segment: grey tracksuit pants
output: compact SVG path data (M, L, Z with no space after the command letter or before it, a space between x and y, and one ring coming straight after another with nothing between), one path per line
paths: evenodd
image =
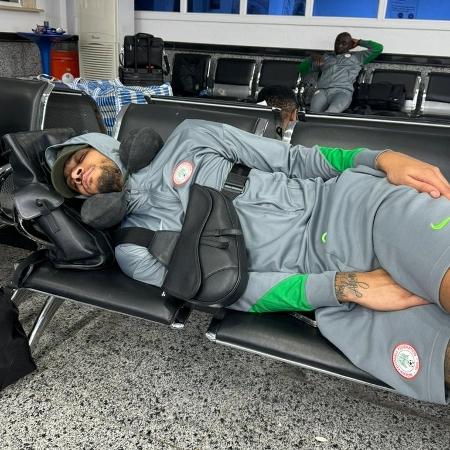
M345 111L350 105L352 101L353 92L346 89L338 88L331 88L325 89L321 88L316 90L311 100L310 112L317 113L323 112L334 113L339 113Z
M320 330L359 367L373 374L401 392L414 397L440 403L448 402L443 381L445 352L450 338L450 316L439 306L439 290L441 281L450 266L450 201L444 198L433 199L427 194L419 194L413 189L403 186L393 186L374 169L360 167L345 172L336 179L336 184L328 193L321 226L327 233L327 240L317 257L322 270L353 271L367 271L382 267L401 285L416 294L430 301L429 305L412 308L397 312L379 312L353 305L319 308L316 313Z

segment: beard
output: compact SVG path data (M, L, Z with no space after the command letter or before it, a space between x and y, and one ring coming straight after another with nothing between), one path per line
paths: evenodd
M101 166L102 173L98 181L98 193L120 192L123 188L123 179L122 174L119 168L115 164L113 165L106 164Z

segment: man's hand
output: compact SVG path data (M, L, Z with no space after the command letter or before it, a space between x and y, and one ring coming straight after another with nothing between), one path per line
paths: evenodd
M352 47L350 48L355 48L359 45L360 39L352 38Z
M314 66L318 67L317 68L322 66L323 64L323 60L320 54L315 54L311 56L311 58L313 62Z
M377 160L377 168L386 172L387 178L392 184L409 186L414 188L420 192L426 192L434 198L438 198L442 195L450 200L450 185L441 172L438 167L432 165L400 153L390 150L381 154Z
M427 301L411 293L397 284L387 272L382 269L378 269L370 272L343 272L337 273L335 281L335 291L337 300L342 303L348 302L352 302L373 310L384 311L393 311L405 309L416 306L428 304Z

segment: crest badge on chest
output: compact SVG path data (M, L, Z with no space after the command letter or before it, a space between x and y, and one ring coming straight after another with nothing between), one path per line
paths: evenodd
M194 164L190 161L183 161L178 163L175 168L173 172L172 178L172 182L175 187L180 187L187 183L191 177L194 170Z

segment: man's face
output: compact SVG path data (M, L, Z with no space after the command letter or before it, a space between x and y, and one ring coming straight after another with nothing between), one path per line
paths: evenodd
M338 36L335 41L334 49L336 54L342 54L346 53L351 49L353 44L350 35L346 36L344 36L338 35Z
M76 152L66 161L64 168L64 176L70 189L84 196L91 196L99 193L103 193L120 191L123 186L123 178L120 170L114 162L92 147L87 147Z

